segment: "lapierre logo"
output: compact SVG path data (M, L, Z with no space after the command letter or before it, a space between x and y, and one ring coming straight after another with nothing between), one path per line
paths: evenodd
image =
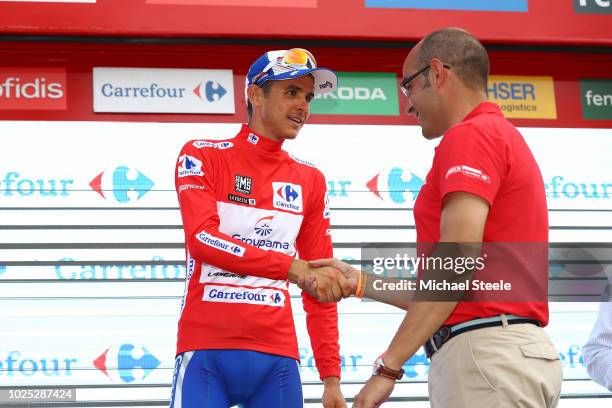
M272 185L274 194L273 199L273 207L289 211L298 213L302 212L303 204L302 189L300 185L281 182L273 182Z
M119 166L109 171L103 171L93 178L89 184L90 188L99 194L102 198L107 199L105 192L111 191L115 200L120 203L127 203L139 200L154 187L154 182L138 170L125 166Z
M451 175L456 174L462 174L474 178L478 179L487 183L491 183L490 177L482 172L483 171L464 165L457 165L450 167L445 176L447 180Z
M0 69L0 110L64 110L67 108L66 85L66 72L64 68L17 68L4 67Z
M412 201L416 200L417 195L424 183L422 179L416 176L411 170L394 167L389 170L385 170L375 175L372 179L367 182L366 187L381 200L389 199L397 204L403 204L407 201L405 195L408 192L412 194Z
M237 245L232 242L221 239L213 236L203 231L197 235L199 241L206 245L222 251L226 252L235 256L242 257L246 250L244 247Z
M274 220L274 216L266 216L257 220L254 226L254 231L256 235L263 238L254 237L256 238L244 237L239 234L234 234L232 237L241 241L246 244L255 246L261 248L288 251L291 245L286 241L277 241L268 238L273 233L274 229L272 226Z
M285 294L279 290L265 288L251 289L253 288L206 285L204 289L203 301L230 303L244 303L267 306L279 307L283 307L285 303Z
M226 89L217 82L211 81L207 81L204 85L201 83L193 89L195 95L202 100L205 98L208 102L214 102L219 100L227 93Z
M192 156L184 154L179 157L178 161L179 165L178 170L178 178L189 176L202 176L205 174L202 170L202 162Z
M248 176L235 175L235 191L244 194L250 195L252 191L252 178Z
M115 382L131 383L144 380L151 372L159 366L161 362L143 346L137 346L127 343L118 347L114 346L109 347L99 356L93 361L93 365L110 379ZM138 372L138 378L134 375ZM119 378L116 378L117 373Z
M576 13L582 13L605 14L612 14L612 0L574 0L574 9Z
M214 148L222 150L223 149L227 149L233 147L233 143L228 141L220 142L214 142L199 140L201 141L195 141L193 144L194 147L199 148Z

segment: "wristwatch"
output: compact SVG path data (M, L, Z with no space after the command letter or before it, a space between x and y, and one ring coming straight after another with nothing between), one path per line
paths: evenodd
M377 375L397 381L403 377L404 371L403 369L398 370L394 370L389 368L385 366L382 357L382 355L375 360L373 370L373 375Z

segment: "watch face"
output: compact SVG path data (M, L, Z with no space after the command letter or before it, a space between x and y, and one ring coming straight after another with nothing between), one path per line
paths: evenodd
M378 374L380 369L383 365L382 358L380 357L378 357L375 361L373 365L373 375L377 375Z

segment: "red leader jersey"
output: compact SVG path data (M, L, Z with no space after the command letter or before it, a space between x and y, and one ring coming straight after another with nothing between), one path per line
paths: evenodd
M235 138L224 140L197 140L188 142L181 150L176 168L175 181L184 228L187 265L186 285L178 328L177 354L187 351L203 349L243 349L290 357L299 360L298 350L288 286L287 274L297 250L301 259L309 260L332 257L329 212L327 204L326 182L322 173L310 164L291 156L281 149L282 144L257 134L244 125ZM321 303L303 291L302 300L307 316L307 325L320 378L331 376L340 377L340 365L336 303Z
M544 185L540 170L530 150L522 136L514 126L504 118L500 109L495 103L485 102L479 105L458 124L448 130L436 148L431 169L415 203L414 212L418 243L435 243L440 241L440 222L443 199L447 194L460 191L474 194L486 200L490 207L483 238L483 242L514 243L548 243L548 216ZM477 318L494 316L505 313L538 320L545 326L548 322L548 303L543 301L525 302L460 302L444 324L451 325ZM539 268L530 268L527 264L519 273L537 274L548 273ZM548 276L525 276L525 281L546 282Z

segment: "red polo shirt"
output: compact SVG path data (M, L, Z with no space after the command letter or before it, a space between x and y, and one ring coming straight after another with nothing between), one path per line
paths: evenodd
M484 231L483 242L520 243L548 243L548 216L544 185L539 168L530 150L522 136L514 126L504 118L500 108L494 103L486 102L479 105L459 123L447 131L436 149L431 169L415 203L414 212L418 243L434 243L440 241L440 222L443 198L449 193L461 191L479 196L489 204L490 208ZM544 325L548 323L548 302L524 302L460 302L444 324L448 325L455 324L476 318L494 316L503 313L536 319ZM545 268L530 268L526 265L515 272L525 277L525 282L533 281L546 282L547 278Z

